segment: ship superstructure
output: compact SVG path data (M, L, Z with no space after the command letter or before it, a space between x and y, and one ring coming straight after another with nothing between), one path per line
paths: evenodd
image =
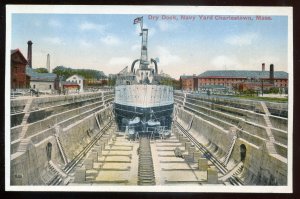
M171 117L173 110L174 101L173 96L173 88L170 86L160 84L161 77L158 73L157 61L154 59L148 59L148 29L143 28L143 24L142 17L135 19L134 23L140 23L141 27L141 31L140 36L142 36L141 51L140 59L134 60L129 71L127 67L120 72L117 76L115 91L115 98L114 109L119 130L124 131L128 131L132 133L147 133L155 131L158 129L162 129L166 130L170 129L172 120ZM139 61L139 67L135 70L135 66Z

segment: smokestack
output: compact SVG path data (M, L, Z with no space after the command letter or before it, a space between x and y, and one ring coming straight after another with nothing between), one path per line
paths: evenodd
M262 63L262 70L264 73L265 69L265 63Z
M32 68L32 43L33 45L32 41L29 41L27 42L28 46L28 50L27 59L29 67Z
M46 64L48 72L50 73L50 56L51 55L47 54L47 63Z
M274 81L274 65L272 64L270 64L270 83L272 83L273 85Z

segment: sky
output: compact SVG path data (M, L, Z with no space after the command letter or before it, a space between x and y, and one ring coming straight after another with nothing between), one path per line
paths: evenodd
M270 64L274 64L275 71L287 71L288 55L288 31L287 24L289 19L285 16L271 16L271 20L256 20L256 16L250 16L252 20L217 20L218 16L211 15L212 19L205 20L198 15L187 15L190 19L183 19L181 15L177 15L173 18L167 17L168 15L141 15L119 14L18 14L12 14L11 35L11 49L19 48L25 57L27 57L27 41L31 40L33 44L33 55L32 60L33 68L46 67L47 54L50 54L51 69L61 65L68 67L77 68L101 70L107 75L117 73L140 57L140 51L141 37L139 36L140 24L133 25L134 18L143 16L143 22L144 28L149 28L148 53L148 58L159 58L158 69L178 79L182 75L200 74L208 70L261 70L261 64L265 62L267 71Z

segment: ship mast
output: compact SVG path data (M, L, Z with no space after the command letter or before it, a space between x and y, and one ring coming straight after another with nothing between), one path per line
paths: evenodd
M138 17L140 18L135 19L134 23L140 23L141 31L140 36L142 36L141 51L140 65L139 67L140 69L144 69L148 68L149 63L148 58L148 53L147 49L148 41L148 30L149 29L143 28L143 17Z
M141 52L141 56L140 67L141 69L148 68L149 63L148 60L147 44L148 34L148 29L142 29L142 34L141 32L142 37Z

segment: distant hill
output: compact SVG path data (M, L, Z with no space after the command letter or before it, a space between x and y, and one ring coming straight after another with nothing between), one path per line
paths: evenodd
M66 79L71 76L75 74L79 75L85 78L86 79L94 79L98 80L103 79L108 77L101 71L90 69L73 69L69 67L62 66L58 66L54 68L52 72L58 75L59 76L64 77L64 79Z

